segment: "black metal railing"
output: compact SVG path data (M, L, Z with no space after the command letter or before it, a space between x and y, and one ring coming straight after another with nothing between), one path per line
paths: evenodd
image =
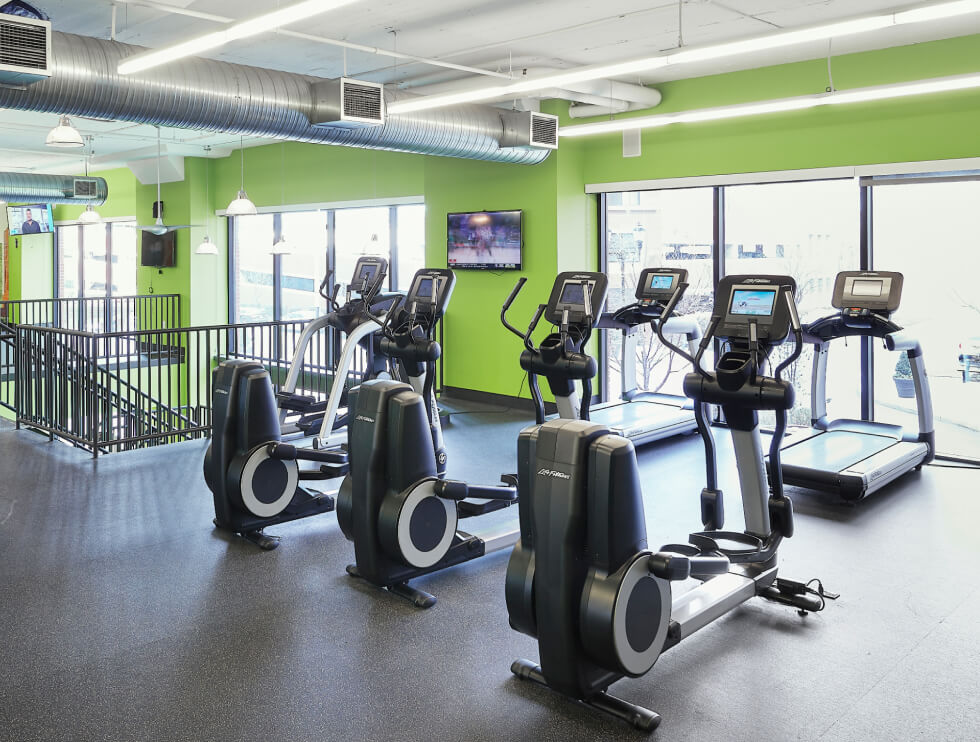
M181 307L180 296L176 294L153 294L125 296L74 298L32 299L0 302L0 322L9 326L30 325L53 327L96 333L134 331L148 329L177 328L181 326Z
M97 455L110 452L210 436L211 372L226 357L256 360L268 368L277 391L285 381L293 353L306 322L288 321L244 324L93 333L72 329L19 324L9 329L14 336L13 371L15 393L13 397L17 423L60 437ZM337 344L336 331L326 326L313 337L304 354L296 391L322 399L328 395L333 384ZM363 353L357 354L347 384L358 384L368 363Z

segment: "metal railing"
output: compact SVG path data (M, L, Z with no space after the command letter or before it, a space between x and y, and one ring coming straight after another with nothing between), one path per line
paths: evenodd
M178 294L145 295L108 297L37 299L0 301L0 406L15 412L15 348L16 328L20 325L41 326L95 333L132 331L146 329L177 328L181 326L181 302Z
M295 347L306 321L273 322L92 333L80 330L19 324L11 329L15 339L14 365L16 418L18 426L28 426L69 441L97 455L101 453L162 444L209 436L211 429L210 409L212 370L226 357L256 360L268 368L277 392L286 377ZM323 328L308 345L296 391L322 399L328 395L333 383L337 343L336 330ZM368 364L364 354L358 354L347 385L357 384Z
M13 300L0 302L0 322L9 326L34 325L63 328L95 333L131 331L146 329L176 328L181 326L181 307L180 296L176 294L151 294L126 296Z

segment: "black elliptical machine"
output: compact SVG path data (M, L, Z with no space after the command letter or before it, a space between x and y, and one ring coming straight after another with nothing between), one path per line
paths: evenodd
M411 384L379 380L367 382L351 393L353 414L349 427L350 470L338 494L338 521L346 537L354 542L355 562L346 571L426 609L436 603L436 597L408 584L409 580L514 546L519 532L510 525L477 535L460 530L458 522L508 507L516 501L516 475L502 475L502 485L476 485L445 479L446 457L432 383L435 362L441 351L435 339L436 325L444 313L456 279L449 270L424 270L417 272L406 300L383 326L382 352L399 361ZM590 380L596 373L596 361L582 351L595 319L600 315L606 294L606 278L601 274L564 274L557 278L548 303L540 305L527 333L520 333L503 318L526 280L521 278L501 310L502 322L526 342L520 363L528 371L538 419L544 420L544 405L537 382L537 374L545 375L563 414L588 416L589 387L580 406L571 379ZM542 315L560 327L535 348L530 337Z
M358 260L344 305L337 304L335 288L332 313L311 322L304 330L287 377L286 390L277 397L267 368L260 362L235 359L223 361L212 373L212 440L206 452L203 466L205 480L214 497L214 526L232 532L267 551L278 547L280 537L264 533L263 528L335 510L334 496L301 487L302 480L324 480L340 476L346 471L347 453L339 449L303 448L282 442L283 433L312 432L319 428L324 443L335 427L354 353L362 347L370 360L365 375L375 375L386 369L387 359L378 350L375 334L385 319L373 313L389 311L398 295L379 295L388 262L378 257L363 257ZM328 401L324 403L294 393L306 350L315 333L330 325L346 335ZM307 422L289 423L286 416L288 412L299 413ZM320 465L314 469L300 469L299 461L310 461Z
M696 403L721 405L733 436L745 519L745 531L718 531L723 518L720 498L714 498L704 519L718 525L690 535L687 544L669 544L656 551L648 550L639 473L632 443L600 425L561 420L523 431L519 440L521 537L508 566L505 592L511 627L538 639L540 664L521 659L513 663L511 671L649 732L660 723L657 713L607 694L608 686L624 677L639 677L651 669L660 654L755 595L797 608L801 613L822 610L827 593L777 576L777 550L783 538L793 535L792 507L778 474L778 451L795 390L780 375L801 353L802 333L793 298L795 283L789 276L728 276L719 283L712 319L695 358L672 346L698 370L685 377L684 390ZM757 412L775 409L778 423L769 453L777 463L771 482L767 482ZM791 328L798 346L770 377L763 373L770 349L786 340ZM711 373L700 368L701 357L715 336L729 345ZM671 583L691 577L702 584L672 599ZM669 318L687 285L681 283L663 314ZM697 419L706 443L712 436L702 415ZM713 449L708 447L709 464L713 462Z

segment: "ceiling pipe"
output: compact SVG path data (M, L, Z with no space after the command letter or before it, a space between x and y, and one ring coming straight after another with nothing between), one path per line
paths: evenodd
M53 31L51 59L52 76L20 90L0 87L0 108L37 111L286 140L535 165L548 157L550 150L500 147L505 127L498 109L477 103L418 113L386 116L384 124L350 128L310 125L317 105L313 87L324 79L284 72L191 57L134 75L120 76L117 71L120 60L146 51L143 47ZM387 104L406 95L386 87L383 93Z
M108 188L106 180L99 177L89 176L85 178L77 178L73 176L49 175L15 172L0 172L0 201L11 203L42 203L92 205L103 205L108 195ZM75 197L75 180L95 181L95 194L90 197Z

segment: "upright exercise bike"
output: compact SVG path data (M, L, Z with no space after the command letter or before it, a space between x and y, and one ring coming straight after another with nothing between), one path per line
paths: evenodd
M348 572L426 609L435 604L437 598L407 583L412 579L513 546L519 533L511 527L479 536L459 530L459 521L504 508L516 502L516 477L504 474L501 485L475 485L445 478L447 460L432 383L435 362L442 350L435 340L435 328L444 313L455 283L454 273L447 270L422 270L415 275L408 295L382 328L384 354L398 360L410 379L410 384L381 380L366 382L351 393L353 415L348 428L350 467L338 494L338 521L346 537L354 543L355 563L347 567ZM579 404L570 378L591 379L596 371L596 361L581 351L606 297L606 278L601 274L560 274L547 304L540 305L529 330L524 334L507 324L504 315L525 282L522 278L500 312L503 322L526 342L520 364L528 370L538 418L544 420L544 406L536 376L545 375L564 415L588 414L589 391ZM535 347L530 335L543 315L560 328Z
M283 424L289 411L309 417L321 415L320 436L326 441L334 427L355 352L359 347L369 351L368 356L383 363L370 365L366 373L375 374L385 369L387 361L371 336L380 329L385 317L372 312L389 310L396 297L379 297L387 265L383 258L363 257L358 260L345 304L306 328L297 349L283 393L277 399L269 373L262 363L236 359L223 361L213 372L212 397L213 435L204 459L204 476L214 498L215 526L240 535L265 550L277 548L280 538L263 532L265 527L334 510L335 497L300 486L302 480L323 480L340 476L346 471L347 455L345 451L298 447L283 442ZM305 352L313 335L327 324L345 333L347 337L334 376L328 401L324 403L294 393ZM298 425L287 426L286 433L313 429L314 422L304 425L302 419ZM319 464L315 469L300 469L300 460Z
M777 578L777 550L783 538L793 534L793 512L779 476L778 451L795 390L780 375L801 353L802 333L793 298L796 283L788 276L728 276L719 283L711 322L694 358L675 346L671 347L696 368L684 378L684 390L696 403L720 404L733 436L746 530L725 532L714 528L690 534L687 544L669 544L656 551L648 549L639 473L632 443L600 425L559 419L522 432L518 443L521 536L508 565L505 592L511 627L538 639L540 664L521 659L513 663L511 671L649 732L660 723L658 714L608 694L607 686L626 676L639 677L651 669L660 654L755 595L797 608L801 612L822 610L825 594L802 583ZM767 483L757 412L775 409L778 422L769 455L778 463ZM769 376L763 372L770 349L786 340L791 328L796 340L796 351ZM701 368L700 359L714 337L729 344L712 373ZM702 582L696 588L672 598L671 583L691 577ZM669 318L686 287L681 283L663 314ZM724 517L717 512L710 518L720 523Z

